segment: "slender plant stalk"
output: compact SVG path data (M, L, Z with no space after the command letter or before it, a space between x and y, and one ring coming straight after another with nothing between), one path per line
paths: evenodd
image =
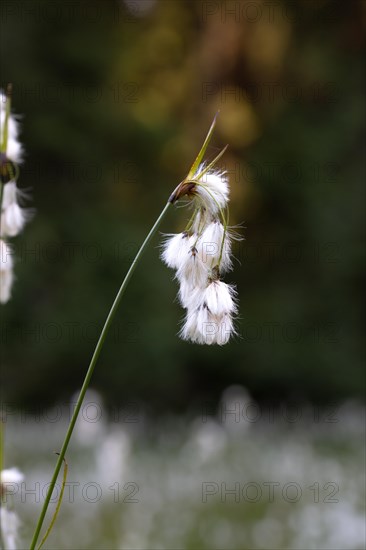
M164 208L142 244L125 277L118 292L109 312L97 343L88 369L71 419L66 434L55 468L49 487L33 537L29 550L35 549L40 532L60 470L64 460L65 456L83 401L91 380L93 372L107 335L120 302L135 269L144 251L157 230L171 203L169 201Z

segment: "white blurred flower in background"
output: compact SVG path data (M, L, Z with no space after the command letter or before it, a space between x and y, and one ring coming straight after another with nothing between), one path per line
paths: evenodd
M16 468L1 470L0 478L1 498L0 521L0 526L1 540L5 550L16 550L19 546L19 535L20 521L15 511L10 508L12 495L13 495L21 491L19 485L24 481L24 475Z
M18 165L22 162L23 154L23 148L18 138L19 132L19 124L10 111L10 96L0 92L0 184L0 262L0 302L5 303L9 301L14 280L13 273L14 264L7 240L18 235L23 229L30 217L30 213L20 205L26 194L17 187L17 180L19 173Z

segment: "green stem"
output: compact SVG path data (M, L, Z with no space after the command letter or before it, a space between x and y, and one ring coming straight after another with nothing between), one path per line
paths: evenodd
M91 379L96 364L112 322L122 297L134 271L143 253L159 226L171 203L168 202L164 208L142 244L125 277L118 292L109 312L95 348L92 358L79 395L74 412L70 421L67 431L51 481L33 537L30 548L30 550L34 550L38 539L55 485L70 441L79 412Z

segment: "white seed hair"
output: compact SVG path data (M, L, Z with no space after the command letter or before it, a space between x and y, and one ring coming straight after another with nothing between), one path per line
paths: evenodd
M17 203L13 203L4 210L1 216L1 236L13 237L20 233L24 226L26 222L26 217L24 209L20 208Z
M226 344L235 332L231 314L227 313L223 315L213 315L205 305L203 305L193 310L188 310L186 315L185 322L180 332L180 337L185 340L189 340L195 343L200 344L211 345L215 344L222 345Z
M194 235L190 237L190 245L188 253L179 266L176 273L176 278L180 281L184 280L189 281L194 288L204 288L207 281L207 269L199 255L196 246L197 237Z
M14 180L12 180L4 185L3 190L2 210L1 217L1 224L0 233L2 237L13 237L20 233L30 216L29 211L20 207L18 201L26 193L23 193L18 189Z
M16 139L9 136L8 137L7 143L6 156L12 161L18 164L20 164L23 160L23 156L24 152L21 143Z
M220 317L226 314L236 313L235 295L235 291L234 287L218 280L211 282L202 293L202 302L206 305L208 309L214 316L218 316Z
M222 273L232 269L232 264L230 256L231 252L231 248L230 235L227 229L225 232L223 224L217 219L206 226L199 239L197 246L198 252L202 260L207 266L209 268L216 267L220 259L220 272Z
M2 239L0 239L0 303L4 303L8 302L11 296L11 291L13 283L13 257L11 248L9 244Z
M11 292L14 278L13 276L13 272L10 268L10 270L0 270L0 303L7 303L11 297Z
M219 210L225 208L229 199L229 194L228 179L226 173L222 171L210 170L198 179L198 182L195 189L196 196L200 202L206 209L209 212L216 215L221 211ZM204 170L205 165L201 164L197 171L196 177Z
M161 257L164 263L169 267L173 269L178 269L189 253L190 243L188 233L178 233L180 234L166 235L167 238L163 244L163 250L161 254Z
M221 317L218 325L218 329L216 343L221 346L226 344L232 336L236 334L232 316L230 314L226 314L222 317Z
M197 290L192 284L190 280L183 278L179 281L179 286L178 297L181 304L184 308L189 309L195 305L196 301L196 294Z

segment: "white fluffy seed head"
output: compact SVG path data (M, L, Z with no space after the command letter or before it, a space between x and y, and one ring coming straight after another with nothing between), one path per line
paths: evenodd
M210 267L216 265L220 256L221 248L224 236L224 228L221 222L218 220L207 225L199 239L197 246L198 251L201 258L204 263Z
M231 256L231 245L229 232L224 230L224 227L219 220L215 220L207 225L207 226L200 237L197 246L198 252L204 264L206 264L208 268L212 268L218 265L220 260L220 272L222 273L227 271L232 268Z
M5 209L12 204L17 202L17 192L16 181L12 180L10 181L4 185L3 190L2 204L2 208Z
M163 244L163 250L161 254L161 258L167 266L173 269L178 269L189 254L190 242L189 237L187 233L178 233L180 234L168 235L166 240Z
M0 303L7 303L9 300L11 296L11 292L13 283L13 273L12 269L7 269L9 270L0 270Z
M186 316L184 324L180 331L179 336L184 340L195 342L197 333L197 316L198 308L193 310L188 310Z
M192 310L188 310L186 315L185 322L180 332L181 338L198 344L213 345L213 344L222 345L226 344L235 332L231 315L228 313L221 316L213 315L204 305Z
M3 236L13 237L20 233L30 216L29 211L20 207L18 203L18 199L24 197L25 193L20 191L17 187L15 181L12 180L4 185L3 192L1 222L0 235Z
M13 261L12 252L10 246L4 241L0 238L0 302L5 303L9 300L11 296L11 292L13 281Z
M221 346L226 344L232 336L236 334L232 317L230 314L226 314L220 318L217 326L218 328L216 338L216 343Z
M231 314L236 312L235 295L235 288L221 281L217 280L218 281L212 281L202 293L202 301L213 315L221 317L226 314Z
M190 281L183 277L179 282L179 286L178 297L180 302L183 307L187 309L193 307L195 303L195 297L196 289L192 285Z
M211 343L211 331L209 327L213 326L210 320L210 314L206 307L196 307L195 309L187 311L185 322L180 333L181 338L198 344L202 344Z
M6 156L12 161L18 164L22 162L24 153L23 148L20 142L16 139L9 137L8 138L7 143Z
M25 211L16 203L11 203L3 212L1 216L1 236L6 236L13 237L20 233L24 226L27 220Z
M180 282L184 280L190 284L192 288L203 288L206 286L208 277L208 271L206 266L200 257L196 248L197 236L195 234L189 238L189 248L188 252L178 268L177 267L176 277Z
M206 208L207 212L217 215L220 211L220 209L224 209L227 205L229 198L229 192L228 179L226 173L213 170L211 170L204 174L198 181L195 188L195 194L202 205ZM197 170L197 175L204 170L205 166L202 163Z

